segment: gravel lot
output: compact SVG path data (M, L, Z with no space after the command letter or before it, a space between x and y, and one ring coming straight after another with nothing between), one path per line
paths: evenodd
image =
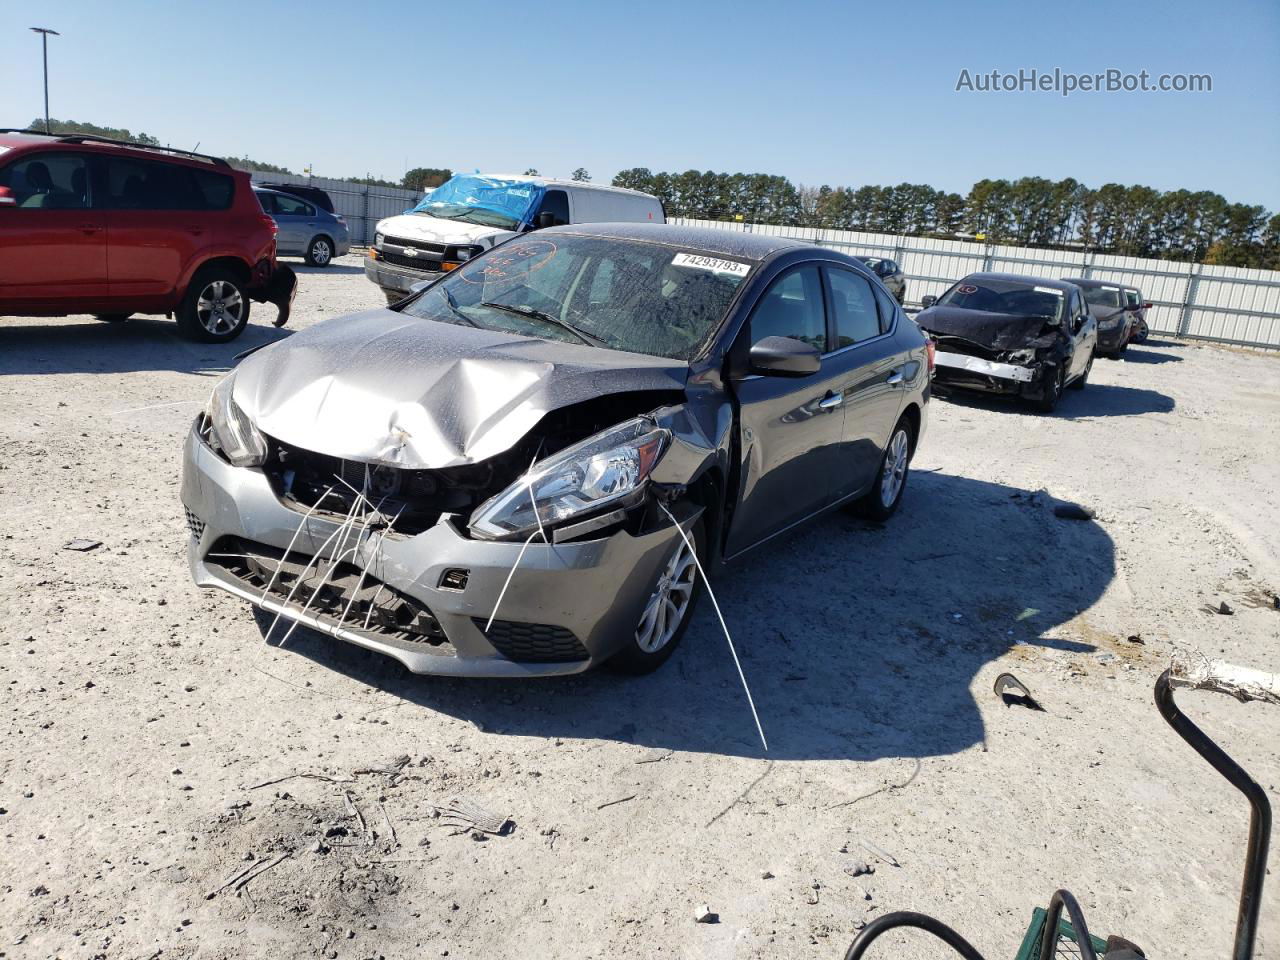
M990 958L1013 957L1032 910L1061 885L1077 894L1096 933L1123 933L1157 956L1226 955L1233 928L1247 822L1245 802L1162 724L1151 701L1152 682L1176 644L1267 670L1280 668L1280 357L1165 341L1131 349L1126 362L1098 360L1088 390L1068 393L1057 417L989 401L936 401L901 514L883 528L838 514L815 523L717 583L772 749L764 756L710 605L705 603L676 657L657 675L635 680L603 672L557 681L514 683L412 677L391 661L299 630L284 647L262 641L266 623L238 600L191 586L178 484L180 441L216 380L242 350L342 312L381 305L351 256L325 271L302 270L294 321L278 332L261 306L243 338L221 347L185 343L165 320L0 319L0 863L0 957L219 958L248 957L840 957L858 924L888 909L923 909L954 925ZM1182 703L1280 802L1280 710L1188 693ZM433 818L433 808L460 796L511 818L508 835L476 839ZM1026 681L1048 712L1005 707L990 688L1004 669ZM1271 877L1257 957L1280 954L1280 882ZM898 860L855 880L844 869L867 855L866 839ZM1055 497L1095 507L1096 523L1056 519ZM937 956L922 936L904 936L881 956ZM76 537L103 541L89 553L62 548ZM250 882L211 893L249 867ZM693 922L704 903L719 922Z

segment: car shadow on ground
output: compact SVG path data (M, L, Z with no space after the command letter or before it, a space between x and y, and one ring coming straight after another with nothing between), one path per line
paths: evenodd
M1141 347L1131 344L1122 356L1126 362L1135 363L1158 364L1172 362L1182 362L1183 358L1175 354L1149 350L1144 347L1151 345L1149 341Z
M119 324L94 320L34 319L19 325L8 323L0 325L0 376L72 373L114 373L167 370L200 374L219 374L235 364L235 357L245 351L290 337L292 330L273 327L267 318L276 316L273 308L267 308L259 321L252 320L240 336L230 342L218 344L192 342L180 336L175 322L159 317L137 316Z
M913 473L903 509L887 525L873 524L840 513L824 516L717 577L714 585L752 690L773 759L868 759L949 755L984 741L984 727L974 697L993 697L988 678L972 690L977 672L1018 644L1088 654L1094 647L1057 636L1054 629L1098 600L1115 573L1112 539L1098 523L1055 519L1049 504L1030 491L939 473ZM705 597L680 647L666 666L644 678L603 671L552 680L498 681L412 676L395 661L307 630L298 629L283 648L401 698L430 724L432 710L469 720L489 734L610 740L676 750L751 757L764 756L729 650L710 603ZM265 633L272 617L258 611L259 628Z
M997 396L956 389L937 390L935 395L940 399L961 406L1033 416L1066 419L1084 419L1097 417L1136 416L1151 413L1170 413L1175 407L1175 400L1165 394L1152 390L1090 381L1084 390L1079 391L1069 388L1064 392L1055 411L1049 414L1039 411L1034 404L1015 397Z
M297 274L346 275L364 274L364 265L356 265L332 263L325 267L313 267L297 262L290 263Z

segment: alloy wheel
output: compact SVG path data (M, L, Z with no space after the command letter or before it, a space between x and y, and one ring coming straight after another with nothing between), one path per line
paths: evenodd
M204 287L197 300L197 316L202 327L211 334L223 335L237 328L243 318L245 304L241 294L234 284L224 280L214 280Z
M881 501L883 506L888 507L893 505L901 490L904 483L909 461L909 441L905 430L899 429L894 433L886 453L881 480Z
M688 544L681 538L677 549L664 569L642 615L635 634L637 646L645 653L656 653L668 644L679 628L687 612L692 598L697 569L693 553Z
M330 261L332 254L331 248L327 241L323 240L316 240L312 246L312 258L317 265L326 265Z

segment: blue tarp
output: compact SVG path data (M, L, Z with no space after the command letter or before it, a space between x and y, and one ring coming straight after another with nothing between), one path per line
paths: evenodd
M457 175L425 196L411 212L432 214L436 209L443 215L454 215L458 207L469 207L496 212L521 224L529 222L540 205L545 188L537 183L477 175Z

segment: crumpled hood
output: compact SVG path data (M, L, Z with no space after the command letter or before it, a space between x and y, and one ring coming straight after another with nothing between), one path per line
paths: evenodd
M377 229L390 239L409 239L449 245L459 244L466 245L490 241L495 242L513 235L512 231L461 221L442 219L426 214L404 214L388 218L379 222Z
M549 411L611 393L683 390L688 374L688 365L673 360L526 337L417 318L384 308L328 320L251 355L237 368L232 397L263 433L297 447L345 459L416 469L433 469L482 461L512 447Z
M1024 348L1050 330L1043 317L1005 314L946 306L935 306L921 312L915 319L919 327L934 335L959 337L992 350L1012 350Z

